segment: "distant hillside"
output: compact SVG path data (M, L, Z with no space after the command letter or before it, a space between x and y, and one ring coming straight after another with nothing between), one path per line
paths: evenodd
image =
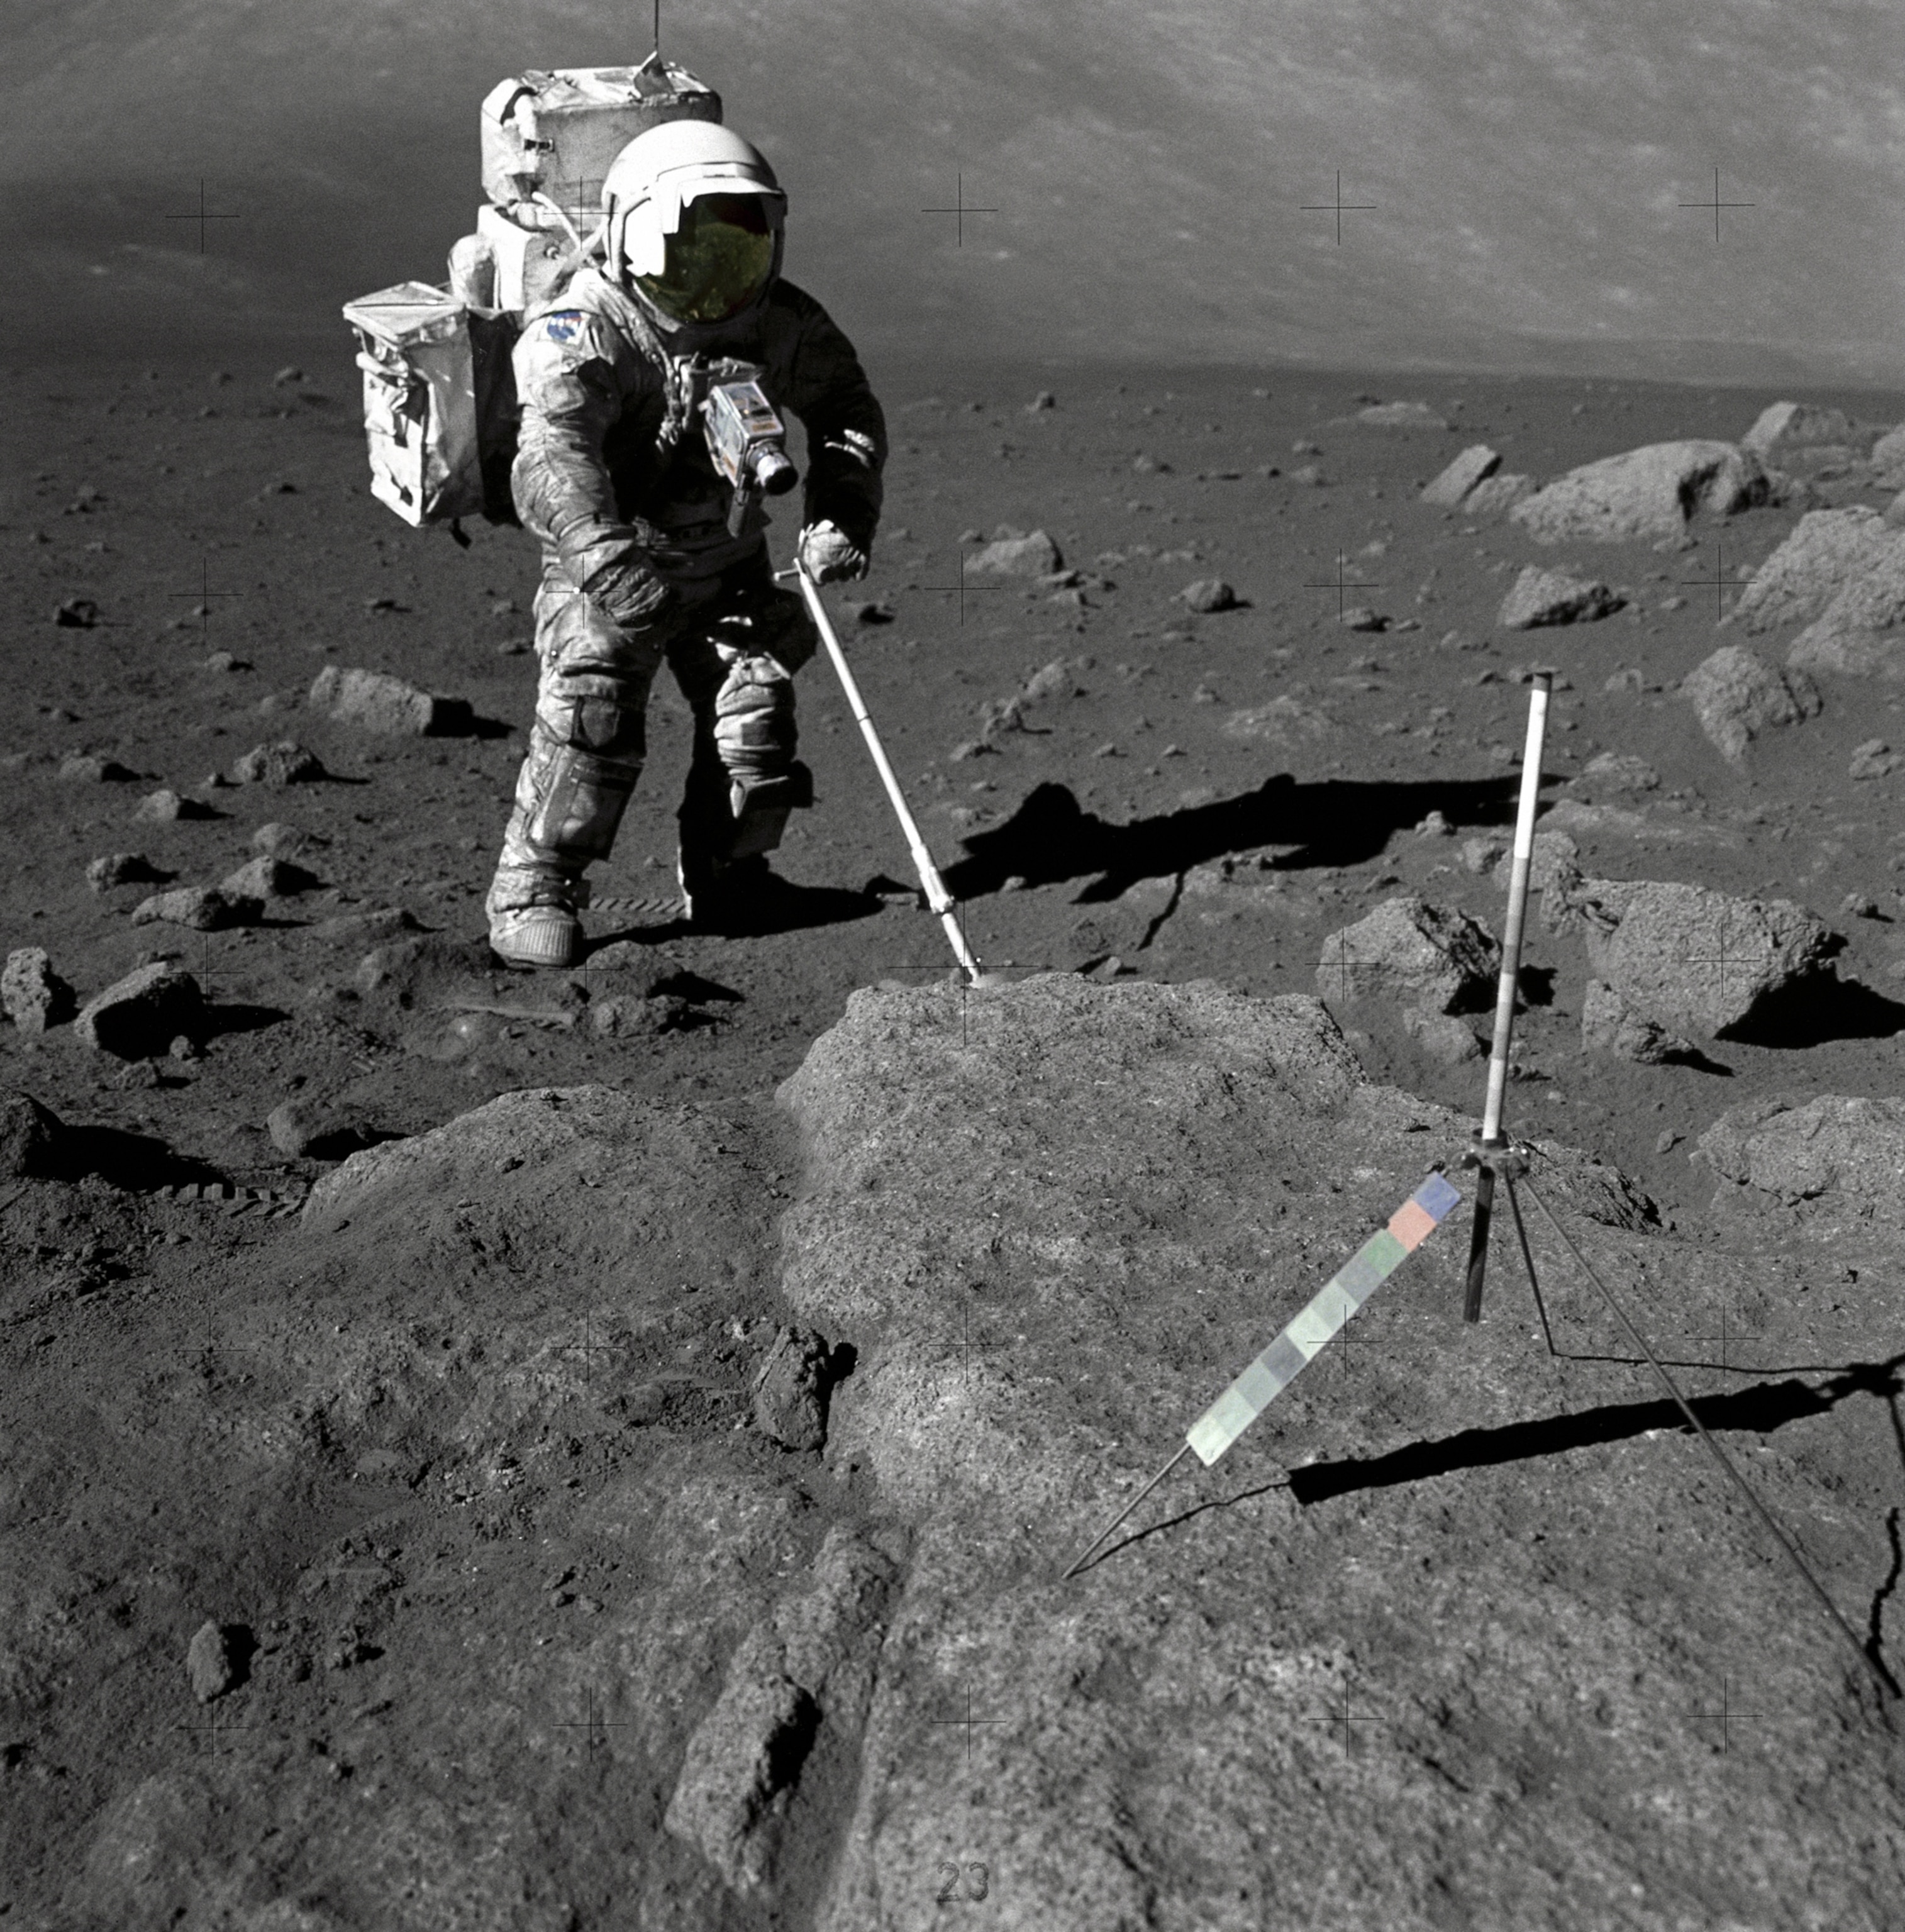
M1905 354L1900 310L1905 146L1896 13L1882 1L1774 10L1742 0L1684 8L1498 0L1204 0L1188 10L1138 0L926 0L894 8L778 0L772 6L664 6L664 46L723 91L732 122L760 142L791 191L789 272L815 290L873 353L963 351L1142 358L1610 368L1690 379L1896 382ZM0 96L9 348L16 357L179 330L210 338L329 333L342 300L410 274L433 278L476 204L476 106L493 81L521 68L634 58L646 51L648 7L541 0L494 10L439 0L13 0ZM202 177L208 211L202 256L194 211ZM975 206L956 246L955 194Z

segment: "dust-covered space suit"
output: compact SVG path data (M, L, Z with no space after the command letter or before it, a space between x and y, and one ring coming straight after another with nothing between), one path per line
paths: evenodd
M540 679L536 721L487 910L496 952L521 965L567 965L580 955L587 865L608 855L644 760L646 699L665 661L693 712L694 745L680 820L678 868L688 916L706 923L748 913L790 810L812 804L812 777L797 759L792 675L818 646L802 598L773 583L758 494L746 502L730 534L734 490L708 452L699 412L710 385L740 370L806 428L808 459L799 555L818 581L864 576L879 511L886 442L884 418L850 344L816 301L779 277L785 199L758 152L720 124L688 120L653 128L622 149L604 184L602 252L527 316L513 358L522 422L512 482L518 514L543 545L543 574L535 603Z

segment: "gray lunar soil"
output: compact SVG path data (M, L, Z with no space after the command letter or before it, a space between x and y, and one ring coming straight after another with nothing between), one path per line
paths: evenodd
M1379 394L1340 374L873 369L894 430L886 520L870 580L828 594L869 702L993 979L962 990L825 664L802 674L803 745L820 794L776 861L795 889L761 930L692 932L670 895L686 707L657 688L650 762L571 974L508 973L488 953L480 908L533 700L526 539L408 532L368 495L349 355L327 368L14 371L0 436L0 567L10 624L0 796L11 840L0 1035L0 1924L49 1931L898 1931L931 1925L1237 1932L1883 1932L1905 1880L1897 1700L1900 1540L1905 861L1905 444L1896 399L1437 376ZM1460 1319L1466 1201L1214 1469L1188 1457L1072 1580L1060 1573L1182 1442L1186 1426L1438 1164L1468 1194L1528 692L1538 668L1556 676L1509 1114L1540 1195L1614 1288L1847 1620L1862 1661L1710 1458L1538 1212L1528 1216L1540 1306L1502 1216L1480 1324Z

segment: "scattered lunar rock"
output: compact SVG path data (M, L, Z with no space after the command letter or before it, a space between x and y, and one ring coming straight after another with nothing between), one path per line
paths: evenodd
M1195 611L1202 614L1214 614L1237 608L1238 601L1233 587L1220 578L1196 580L1178 594L1179 598Z
M315 923L306 929L308 937L327 943L341 944L386 941L422 931L419 922L407 909L400 908L380 908L340 915Z
M1876 434L1875 427L1862 426L1836 409L1783 401L1767 406L1741 440L1741 447L1765 461L1784 457L1793 451L1837 445L1860 450L1869 446Z
M1876 479L1886 488L1905 485L1905 424L1888 431L1876 441L1870 454Z
M320 1099L301 1096L282 1102L266 1119L266 1130L274 1147L291 1158L340 1158L358 1150L367 1142L364 1123L354 1112Z
M263 915L263 902L260 898L231 892L220 887L200 886L178 889L152 896L141 902L130 916L134 926L163 922L204 931L218 930L256 923Z
M1380 633L1388 630L1390 620L1370 607L1354 606L1347 608L1340 613L1340 621L1344 628L1358 632Z
M362 994L393 994L400 1005L409 1006L427 982L455 974L486 974L494 965L485 939L460 941L446 934L428 933L400 938L376 948L360 962L355 976L355 985Z
M1232 712L1221 728L1226 736L1240 739L1261 739L1284 746L1322 739L1335 730L1335 722L1328 713L1286 694L1263 704Z
M1426 1012L1406 1008L1402 1016L1405 1030L1431 1058L1448 1065L1462 1064L1481 1057L1485 1049L1471 1028L1452 1015Z
M233 1687L238 1678L238 1666L232 1634L215 1622L208 1621L193 1635L187 1655L187 1671L193 1694L200 1703L210 1703Z
M164 1053L176 1036L195 1034L203 1018L204 1007L201 988L191 974L167 962L155 962L135 970L88 1001L74 1022L74 1032L86 1046L127 1060L146 1059Z
M1497 472L1502 460L1501 455L1486 444L1478 443L1465 448L1420 492L1420 500L1430 505L1450 508L1460 505L1477 484Z
M1804 670L1775 671L1744 646L1728 645L1714 652L1682 680L1681 692L1692 704L1702 730L1729 762L1740 762L1750 741L1768 729L1802 722L1823 708L1819 691Z
M163 788L140 798L134 816L139 820L158 822L170 822L209 815L206 808L182 797L178 792L168 788Z
M76 598L62 602L56 608L52 620L56 626L63 628L94 628L99 624L100 615L99 607L93 599Z
M1746 899L1682 884L1583 878L1576 873L1544 896L1543 922L1550 932L1584 928L1591 973L1610 986L1630 1010L1676 1034L1693 1039L1719 1037L1765 1016L1769 1006L1826 977L1825 969L1844 941L1813 916L1790 901Z
M90 888L98 893L126 884L164 883L173 876L157 867L143 855L135 854L116 854L96 857L87 866L86 877Z
M1599 753L1588 762L1569 789L1634 794L1658 790L1661 782L1659 772L1646 760L1634 754L1609 751Z
M1857 626L1838 629L1831 618L1822 618L1795 640L1786 656L1789 670L1804 674L1818 672L1848 676L1878 678L1890 682L1905 682L1905 631L1882 633Z
M730 1660L722 1695L690 1738L664 1823L670 1833L697 1848L737 1894L752 1892L772 1875L786 1806L824 1731L832 1752L850 1751L862 1730L877 1677L873 1665L898 1572L891 1558L843 1526L831 1529L814 1566L812 1587L802 1596L784 1600L744 1638Z
M1426 405L1419 402L1395 401L1364 407L1358 412L1357 420L1366 424L1396 428L1447 431L1453 426Z
M1538 488L1534 478L1522 473L1489 476L1471 490L1460 506L1467 514L1478 518L1506 515Z
M1895 1222L1900 1200L1905 1196L1905 1100L1826 1095L1802 1102L1780 1096L1730 1109L1698 1139L1696 1156L1717 1178L1716 1209L1738 1202L1803 1210L1808 1214L1848 1222L1876 1219Z
M73 1017L76 1008L73 987L52 969L48 952L43 948L28 947L10 951L0 973L0 1004L16 1028L23 1034L38 1035Z
M282 858L262 853L221 880L218 890L232 898L262 901L294 896L322 883L308 871Z
M29 1095L17 1091L0 1095L0 1178L14 1180L46 1172L64 1130L59 1118Z
M61 781L73 782L118 782L134 779L137 775L117 760L96 754L73 753L63 758L56 774Z
M812 1330L784 1325L778 1329L776 1338L752 1383L752 1412L756 1424L769 1438L786 1449L803 1450L820 1448L825 1444L831 1350L825 1339Z
M1426 1014L1450 1012L1483 1000L1493 986L1499 964L1499 944L1479 922L1456 910L1439 908L1412 895L1384 901L1360 920L1325 938L1317 970L1318 994L1327 1000L1379 1000Z
M1816 620L1823 615L1846 586L1877 568L1904 539L1886 526L1878 512L1864 505L1814 511L1803 515L1787 537L1755 570L1731 614L1731 620L1755 634Z
M401 736L448 736L468 734L473 723L473 710L468 700L427 693L394 676L368 670L328 665L319 672L309 691L310 708L336 722L378 734Z
M1501 606L1496 620L1498 628L1522 629L1598 620L1623 607L1625 600L1603 582L1580 578L1529 565L1524 567Z
M269 788L280 789L293 784L319 782L328 776L321 761L314 752L294 741L286 740L256 747L239 759L233 768L233 781L239 784L261 784Z
M968 577L988 575L1034 578L1047 575L1062 568L1062 556L1056 544L1041 530L1023 536L1002 537L983 545L967 558L964 568Z
M646 996L628 994L610 994L592 1001L589 1010L591 1028L598 1036L612 1038L651 1037L686 1029L697 1018L697 1008L677 995L656 992Z
M1666 1032L1658 1023L1635 1012L1613 987L1600 980L1591 978L1587 982L1582 1012L1582 1034L1584 1048L1606 1052L1637 1064L1656 1064L1694 1052L1690 1043Z
M1613 542L1678 536L1696 514L1729 515L1766 501L1768 482L1756 459L1730 442L1690 439L1642 446L1571 470L1518 503L1509 514L1540 542L1580 540Z
M1863 742L1852 752L1848 774L1854 780L1872 779L1886 777L1905 764L1905 758L1892 750L1886 741L1876 738Z
M328 847L330 839L281 822L273 821L259 826L252 834L250 844L256 852L282 859L294 860Z

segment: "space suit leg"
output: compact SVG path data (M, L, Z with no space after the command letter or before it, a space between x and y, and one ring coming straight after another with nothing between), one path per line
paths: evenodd
M813 803L812 773L798 758L794 673L812 656L818 643L801 599L774 588L764 568L745 577L714 619L676 640L668 653L670 666L694 716L694 739L690 770L680 813L679 872L689 918L708 915L720 902L758 886L766 874L766 855L778 847L790 813Z
M573 964L581 950L579 911L587 904L586 866L608 856L645 760L645 710L650 687L664 655L665 634L658 627L621 629L557 572L551 572L536 597L537 643L541 662L536 712L496 873L486 901L493 950L513 964L556 966Z

